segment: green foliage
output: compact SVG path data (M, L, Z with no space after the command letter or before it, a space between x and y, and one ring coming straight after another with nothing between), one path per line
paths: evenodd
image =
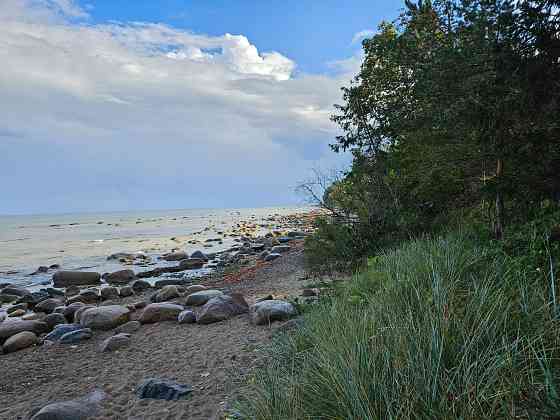
M560 333L555 304L551 299L550 276L543 272L535 276L517 269L487 244L480 246L463 234L433 240L427 239L410 241L394 251L389 251L369 260L367 270L340 287L336 295L304 315L304 326L274 344L266 368L257 374L238 407L239 418L260 420L279 419L465 419L555 419L560 409ZM523 241L512 238L518 245Z

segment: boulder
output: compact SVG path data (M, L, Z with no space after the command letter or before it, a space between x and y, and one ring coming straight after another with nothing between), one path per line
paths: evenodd
M33 332L27 331L23 331L16 334L7 339L2 348L3 352L6 354L14 352L31 346L37 344L38 340L37 336Z
M83 329L83 327L79 324L59 324L54 327L53 331L48 334L43 340L48 341L56 342L64 335L71 332Z
M136 276L133 270L125 269L126 270L121 270L111 273L106 274L103 278L107 283L116 284L127 284L136 279Z
M120 333L110 337L103 341L99 348L99 352L109 352L118 350L127 346L130 344L130 334Z
M130 315L130 310L124 306L118 305L109 305L107 306L102 306L94 308L88 308L81 314L80 323L84 328L88 328L102 330L110 330L116 328L116 327L129 321Z
M36 412L32 412L30 420L84 420L97 415L100 410L100 403L105 397L105 392L97 390L84 397L68 401L54 403L47 405Z
M6 309L7 314L10 314L15 311L20 310L27 310L28 306L28 304L26 303L19 303L21 304L16 304L11 306Z
M276 253L270 253L264 257L264 261L268 262L276 260L276 259L281 257L283 255Z
M103 300L118 299L119 297L119 292L117 288L116 287L108 286L110 287L105 287L101 288L100 293L102 301Z
M118 292L120 297L128 297L133 295L134 293L134 292L131 286L124 286L120 288Z
M49 287L44 290L45 291L49 294L50 297L59 298L65 297L65 292L61 290Z
M86 289L81 291L79 295L75 297L80 299L81 300L76 300L86 303L96 303L100 300L100 296L99 291L97 288L93 288L89 289Z
M88 285L93 285L100 284L101 276L98 272L65 271L58 271L53 275L52 279L54 287L60 288L61 287Z
M151 288L151 287L150 283L144 280L137 280L133 282L131 286L134 292L137 293L142 292Z
M18 299L15 303L28 303L31 308L41 302L50 298L50 295L45 291L37 291L35 292L31 292L20 297Z
M223 295L223 292L216 290L211 289L209 290L205 290L193 293L187 296L186 303L187 306L199 306L203 305L207 302L212 298Z
M296 311L292 304L288 302L279 300L267 300L254 304L251 308L251 314L253 323L260 325L267 324L274 321L286 320L295 315Z
M208 258L202 251L198 250L191 254L190 258L197 259L208 260Z
M8 319L1 323L0 324L0 341L8 338L21 332L28 331L35 333L37 335L48 332L48 327L46 323L40 321L30 320L12 320Z
M186 294L189 295L198 292L206 290L208 290L208 288L202 285L192 285L186 288Z
M173 321L177 320L178 316L184 309L184 307L180 305L169 303L153 303L146 306L141 315L139 319L140 323L152 323L169 320Z
M217 296L211 299L203 306L196 319L197 323L202 324L208 324L225 320L237 315L248 312L249 308L247 303L242 295L236 293L234 294Z
M138 301L133 304L133 307L138 310L138 309L142 309L146 307L149 303L145 301Z
M161 302L166 302L179 297L180 293L176 285L169 285L161 289L158 293L153 296L153 301L158 303Z
M124 333L129 334L133 333L137 331L141 328L141 323L138 321L130 321L120 326L115 329L116 334L117 333Z
M288 252L291 248L289 245L279 245L272 247L271 252L272 253L280 254Z
M186 252L182 251L177 251L179 252L174 252L163 255L162 258L163 259L167 261L179 261L184 260L189 258L188 254Z
M66 334L62 335L58 341L61 344L75 344L83 340L90 339L93 334L91 329L87 328L83 328L81 329L65 333Z
M178 323L181 324L188 324L195 323L196 321L196 316L194 312L190 310L183 310L178 316Z
M88 309L92 308L96 308L96 306L92 305L83 305L75 310L73 319L75 323L80 323L80 320L83 313L84 312Z
M65 295L67 298L70 297L77 295L80 293L80 289L78 286L72 285L70 286L68 286L65 290Z
M61 324L65 324L67 321L64 315L60 313L51 313L46 316L43 320L47 325L49 329L50 330L54 329L55 326Z
M42 301L35 305L34 310L36 312L43 312L48 314L52 313L55 309L57 307L61 305L61 302L56 299L50 298Z
M18 298L19 297L15 295L3 294L5 293L0 293L0 304L7 303L15 302Z
M179 262L179 268L183 270L198 269L202 268L205 264L205 260L204 259L196 258L189 258Z
M161 379L153 379L153 378L145 381L137 388L136 393L140 399L156 399L172 401L173 400L178 400L188 395L193 390L191 386L178 384L169 380Z

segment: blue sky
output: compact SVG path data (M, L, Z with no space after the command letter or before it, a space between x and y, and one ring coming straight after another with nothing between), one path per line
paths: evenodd
M356 50L357 45L350 44L354 34L365 29L375 29L382 20L394 20L403 4L402 0L299 0L268 1L263 0L111 0L80 0L83 6L91 5L89 12L94 23L112 20L129 21L165 22L176 27L210 35L219 36L226 32L245 35L261 50L267 51L272 50L277 51L296 61L299 69L304 72L329 72L328 63L345 58Z
M2 184L1 214L56 213L185 208L246 207L301 204L303 198L293 192L296 186L309 178L315 168L328 172L348 166L348 156L335 155L328 147L339 131L330 120L334 104L341 102L341 87L346 87L361 65L359 34L370 34L382 20L397 17L401 1L265 1L155 0L0 0L0 180Z

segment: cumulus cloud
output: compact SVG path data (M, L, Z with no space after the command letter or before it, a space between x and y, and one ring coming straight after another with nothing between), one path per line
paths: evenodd
M100 209L260 205L282 203L292 199L292 188L317 161L334 159L326 147L336 133L329 119L333 104L340 99L339 87L349 79L349 73L331 77L301 74L294 77L295 62L277 52L261 52L244 35L207 36L152 23L116 23L97 25L88 23L88 14L71 0L3 0L0 6L0 175L8 186L0 206L0 212L96 210Z
M365 29L354 34L353 38L352 39L352 44L355 44L367 38L369 38L373 36L376 32L373 30L369 29Z

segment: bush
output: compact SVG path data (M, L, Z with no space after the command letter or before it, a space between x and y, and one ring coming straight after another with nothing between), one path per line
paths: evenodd
M273 344L267 368L257 374L238 407L239 417L247 419L464 419L557 418L560 409L559 328L555 312L557 294L551 292L551 276L544 272L539 276L527 275L511 265L511 261L486 247L477 246L463 236L451 236L441 239L422 239L409 242L397 250L386 252L370 260L367 270L342 286L336 295L305 315L304 326Z

